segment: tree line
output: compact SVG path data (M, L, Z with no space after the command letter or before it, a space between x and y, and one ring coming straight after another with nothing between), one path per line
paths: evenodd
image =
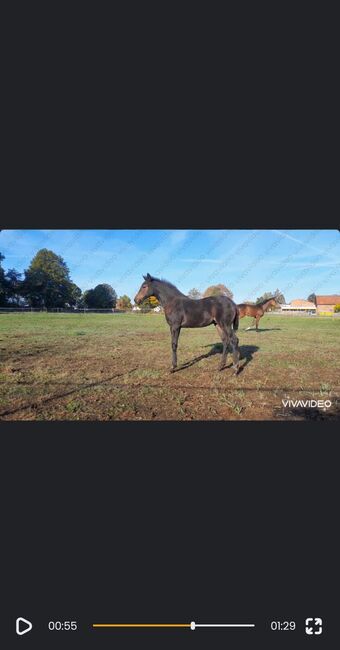
M70 272L66 263L61 256L48 249L40 249L33 258L27 270L22 274L12 268L5 273L1 263L6 257L0 253L0 307L7 307L28 306L41 309L56 308L121 309L125 310L133 308L131 300L128 295L123 295L118 298L117 293L111 285L103 283L83 292L70 278ZM157 299L152 297L143 302L142 306L146 311L158 305Z
M115 306L117 297L113 288L106 284L100 285L83 293L79 287L71 280L68 267L62 257L47 249L40 249L33 258L27 270L22 274L13 269L4 272L1 263L6 258L0 253L0 306L23 306L27 305L34 308L71 308L78 307L111 308Z
M187 293L190 298L197 299L204 297L214 296L219 295L225 295L232 299L233 299L233 295L232 291L223 284L216 284L208 287L203 293L194 288ZM274 297L279 304L285 304L285 297L279 289L277 289L273 292L266 292L257 298L256 301L248 301L249 304L258 304L267 300Z
M0 308L5 307L28 306L41 309L56 308L120 309L127 310L132 308L132 302L129 296L123 295L118 298L117 294L111 285L103 283L83 292L70 278L70 272L66 263L61 256L48 249L41 249L34 256L27 270L22 274L14 269L9 269L6 273L1 264L5 258L0 252ZM223 284L210 285L202 294L198 289L194 288L188 292L188 296L194 299L223 294L233 299L233 292ZM255 304L263 301L274 295L279 303L286 303L283 295L278 289L272 294L266 293L258 297ZM147 310L156 307L159 303L154 296L145 300L141 307Z

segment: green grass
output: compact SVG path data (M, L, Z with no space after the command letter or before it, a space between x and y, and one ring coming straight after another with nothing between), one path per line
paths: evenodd
M189 362L189 367L170 375L171 353L169 329L162 314L66 314L26 313L26 314L0 314L0 417L4 419L265 419L277 417L276 410L284 397L303 399L320 398L336 400L339 395L339 362L340 318L312 318L266 315L260 322L260 332L244 329L250 325L250 319L241 319L238 333L242 354L249 360L238 377L234 377L229 367L218 373L221 347L215 327L181 331L177 358L180 365Z

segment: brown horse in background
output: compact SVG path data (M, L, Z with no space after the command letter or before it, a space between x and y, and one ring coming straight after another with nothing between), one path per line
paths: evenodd
M253 324L247 329L251 329L256 322L256 331L258 331L258 325L260 320L264 314L269 308L271 306L277 307L278 303L274 297L255 305L247 303L238 304L239 318L242 318L246 316L249 316L254 318Z

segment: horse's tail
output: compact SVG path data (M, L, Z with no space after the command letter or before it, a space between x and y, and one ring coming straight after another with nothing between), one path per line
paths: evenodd
M236 312L233 321L233 328L235 332L238 329L239 325L239 311L237 307L236 308Z

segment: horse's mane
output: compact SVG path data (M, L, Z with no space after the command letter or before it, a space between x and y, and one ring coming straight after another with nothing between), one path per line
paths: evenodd
M262 301L258 303L257 302L255 306L261 306L265 304L271 300L275 300L275 296L272 296L268 298L267 299Z
M184 295L175 285L168 281L162 278L158 278L151 276L151 281L156 281L161 283L166 287L173 291L175 291L179 294L183 296Z
M275 296L270 296L272 297L268 298L267 299L257 303L246 303L248 302L241 303L237 306L241 307L239 306L259 307L262 306L271 300L275 300Z

